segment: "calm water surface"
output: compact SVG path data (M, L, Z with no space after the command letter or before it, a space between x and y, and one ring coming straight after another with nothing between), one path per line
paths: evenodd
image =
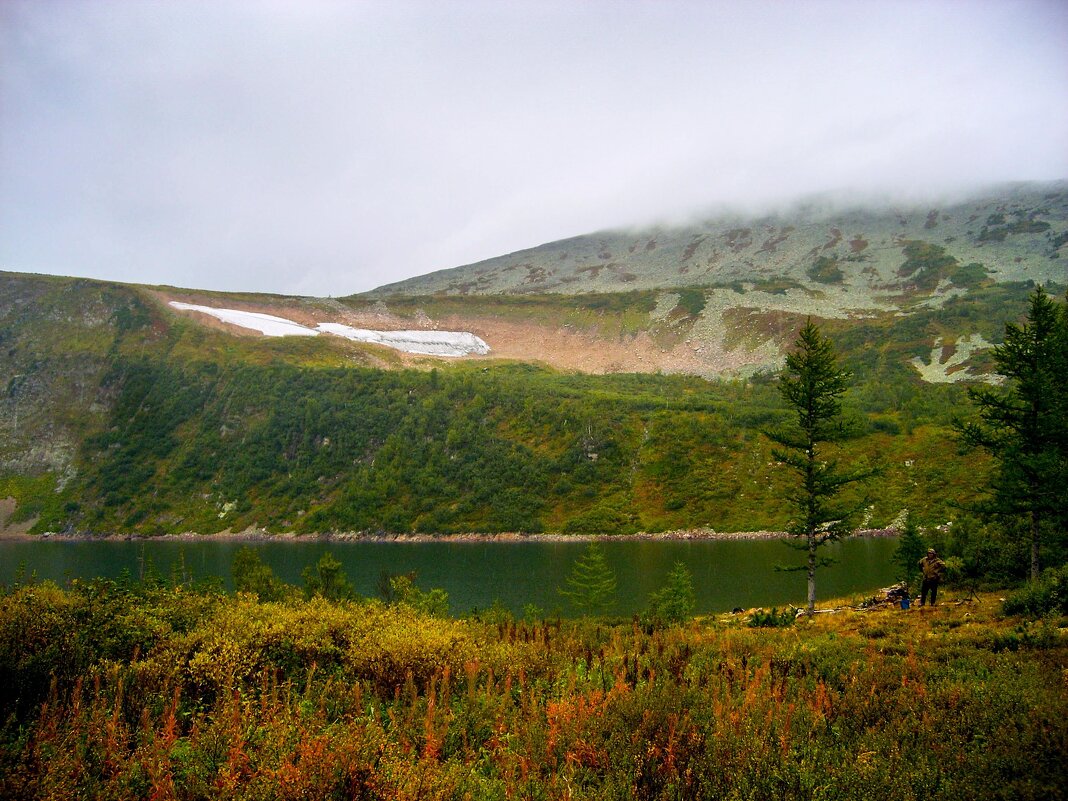
M221 576L230 587L230 564L236 550L250 544L283 580L301 585L301 571L329 551L342 562L348 577L362 594L373 595L381 572L402 573L416 570L418 586L445 588L454 614L488 606L497 599L517 613L530 602L547 611L567 606L557 591L587 545L583 543L555 542L506 543L480 542L431 543L151 541L139 542L0 541L0 582L10 583L22 565L26 573L60 582L73 578L118 577L127 571L136 578L148 560L165 577L181 562L194 577ZM803 604L806 594L804 573L776 572L776 565L800 563L802 554L777 541L605 541L606 556L619 581L615 613L629 614L645 607L649 593L661 587L675 561L682 561L694 575L698 612L725 611L737 607ZM839 561L817 573L818 597L862 595L894 581L890 557L896 545L896 538L856 539L828 546L824 552Z

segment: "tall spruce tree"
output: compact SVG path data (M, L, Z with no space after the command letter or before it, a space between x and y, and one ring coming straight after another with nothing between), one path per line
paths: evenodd
M845 504L839 494L845 486L869 478L874 472L868 469L845 470L827 453L829 445L844 438L847 433L842 421L842 396L847 390L851 374L840 368L832 344L809 319L800 331L792 352L787 355L785 367L780 376L780 393L794 413L792 421L782 427L765 433L779 447L772 450L775 458L796 473L797 485L787 496L796 514L788 527L788 533L800 539L800 547L807 553L805 564L798 569L808 571L807 613L814 614L816 569L831 561L818 555L818 548L851 531L852 520L863 504Z
M1068 511L1068 306L1055 303L1040 286L1032 294L1025 324L1006 324L1004 342L993 349L996 371L1006 379L1002 387L971 388L968 395L978 409L979 421L957 422L958 433L965 444L986 449L996 460L988 501L981 508L988 516L1026 519L1030 548L1030 576L1037 579L1041 566L1041 549L1047 528L1065 524Z

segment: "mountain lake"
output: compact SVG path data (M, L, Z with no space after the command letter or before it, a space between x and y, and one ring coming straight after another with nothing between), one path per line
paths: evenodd
M250 544L282 580L302 586L301 572L329 551L341 562L348 577L361 595L373 596L382 573L416 572L418 587L446 589L453 615L488 607L498 600L517 615L530 603L549 613L559 609L567 615L567 601L559 593L575 561L587 547L585 542L547 541L523 542L464 541L432 542L168 540L56 540L0 540L0 582L10 584L20 575L64 583L71 579L118 578L126 572L135 579L151 568L166 578L183 573L196 579L217 575L231 588L230 565L236 550ZM616 573L618 588L613 613L627 615L643 609L651 592L661 588L675 562L682 561L693 574L697 614L763 606L803 605L806 596L804 572L778 571L777 566L801 564L803 554L778 540L603 540L607 561ZM863 537L831 544L820 551L837 562L817 572L817 598L862 598L895 580L891 556L898 542L896 537Z

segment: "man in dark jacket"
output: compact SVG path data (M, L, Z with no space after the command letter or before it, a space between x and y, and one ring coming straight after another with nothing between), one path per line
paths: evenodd
M935 606L937 595L938 585L944 575L946 567L945 562L939 558L934 548L929 548L926 556L918 561L922 572L922 579L920 595L920 607L924 606L928 592L930 593L930 604Z

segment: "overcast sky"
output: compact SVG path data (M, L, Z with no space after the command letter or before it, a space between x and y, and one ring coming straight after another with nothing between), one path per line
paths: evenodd
M723 204L757 208L816 192L847 190L924 198L1005 180L1068 178L1068 2L920 2L501 2L416 2L0 0L0 269L221 289L340 295L605 227L677 220Z

